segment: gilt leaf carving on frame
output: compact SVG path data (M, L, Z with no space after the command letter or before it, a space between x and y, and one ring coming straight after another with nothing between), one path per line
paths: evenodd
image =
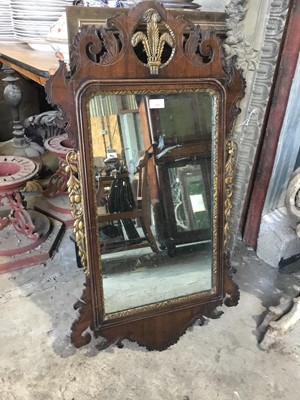
M149 9L143 16L142 20L146 22L147 26L147 30L146 34L141 31L135 32L131 39L131 42L134 48L141 42L143 45L143 49L145 52L147 57L147 61L145 65L149 68L152 75L158 74L160 68L171 61L175 50L175 40L173 32L168 25L161 20L161 17L155 9ZM162 59L164 49L167 44L171 50L165 62ZM158 23L162 23L162 25L167 31L161 33L159 28Z

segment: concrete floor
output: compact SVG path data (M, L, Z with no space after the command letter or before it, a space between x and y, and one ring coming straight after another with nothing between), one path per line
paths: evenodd
M77 350L69 344L69 329L76 315L72 304L82 295L83 272L75 266L73 248L67 231L55 257L44 265L31 267L11 273L0 275L0 400L7 400L141 400L260 400L279 399L298 400L300 395L300 321L277 348L265 353L257 347L256 327L267 306L277 304L280 296L291 292L293 283L300 284L297 274L279 274L258 259L240 243L233 262L238 271L235 277L242 291L239 306L232 308L223 307L225 313L219 320L210 320L202 327L195 325L174 345L162 352L149 352L136 344L125 341L123 350L113 346L98 353L95 340L85 347Z

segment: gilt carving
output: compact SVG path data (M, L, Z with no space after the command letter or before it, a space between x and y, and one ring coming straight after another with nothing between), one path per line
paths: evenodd
M232 207L233 184L234 171L235 153L235 143L231 140L227 140L227 158L225 172L225 191L226 195L225 204L225 212L224 210L225 218L225 224L224 229L225 241L224 243L226 248L228 240L229 228L231 211Z
M80 257L81 265L85 273L88 275L89 273L87 265L86 246L86 240L84 226L83 210L81 190L81 183L78 177L79 171L79 155L75 151L71 151L66 155L66 160L67 164L65 168L65 172L69 175L69 178L67 184L70 202L72 207L71 214L74 221L73 224L73 228L75 236L75 240L78 251L78 256Z
M160 68L166 64L171 61L175 50L175 40L173 32L168 25L161 20L161 17L155 9L149 9L143 16L142 20L146 21L147 27L147 35L140 31L134 33L131 40L133 47L135 47L141 42L143 45L144 51L146 52L147 60L146 66L149 67L151 75L155 75L158 74ZM171 53L169 57L164 64L162 61L162 55L164 48L166 44L172 49ZM161 33L158 24L160 21L163 25L168 31Z

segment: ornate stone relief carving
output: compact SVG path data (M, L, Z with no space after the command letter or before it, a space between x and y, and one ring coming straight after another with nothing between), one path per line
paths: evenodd
M233 129L232 137L236 144L237 148L235 176L234 182L235 188L233 198L233 205L231 215L231 226L229 234L229 242L228 246L232 250L235 244L236 233L239 229L239 224L249 181L259 139L264 116L269 97L271 87L280 45L287 15L289 0L278 1L268 0L269 4L268 11L268 18L258 10L259 25L264 33L264 39L260 51L260 59L257 70L253 74L253 84L248 86L244 103L248 101L248 106L244 107L244 111L239 117ZM230 4L244 6L245 1L235 0Z
M24 126L26 135L31 140L43 145L44 141L49 138L63 133L64 129L57 126L56 119L59 111L47 111L37 115L30 116L24 120Z
M225 8L228 18L226 19L227 31L227 37L224 44L225 58L227 62L233 57L237 57L236 64L237 67L243 70L249 69L250 70L256 70L258 65L259 55L259 51L252 48L246 39L245 35L241 31L240 23L244 18L247 11L246 4L248 0L232 0Z

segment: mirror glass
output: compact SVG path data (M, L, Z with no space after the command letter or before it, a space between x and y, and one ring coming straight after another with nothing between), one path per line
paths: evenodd
M214 284L213 269L212 211L213 149L212 143L215 132L215 96L208 91L201 90L178 92L161 90L150 94L134 93L113 94L96 92L89 100L87 106L92 157L94 164L95 199L97 207L97 228L101 259L105 314L111 313L212 290Z

